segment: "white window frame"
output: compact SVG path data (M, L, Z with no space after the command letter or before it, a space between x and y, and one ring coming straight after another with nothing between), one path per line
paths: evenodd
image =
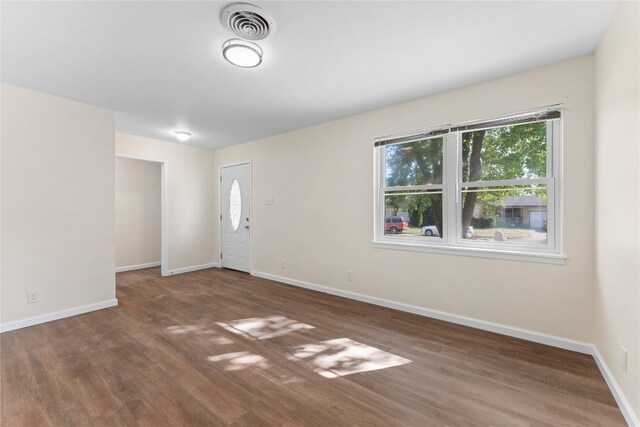
M442 184L432 184L402 187L385 187L386 171L385 145L374 147L374 232L373 246L377 248L406 250L447 254L537 262L563 264L566 259L562 249L562 106L551 106L504 116L467 122L455 126L447 125L452 130L446 134L424 137L431 129L415 132L416 138L411 139L410 134L393 135L378 139L383 141L404 137L401 144L413 141L435 138L443 138L443 169ZM533 179L473 182L473 187L491 187L502 185L545 184L547 191L547 244L538 246L510 243L502 243L461 239L462 188L469 188L462 181L462 134L466 131L453 129L465 125L488 122L546 111L553 108L560 111L561 117L557 119L547 120L547 173L545 178ZM426 239L422 236L402 236L385 234L385 191L394 190L413 190L420 191L442 189L442 225L444 237ZM432 128L439 131L446 127ZM487 126L491 128L500 126Z

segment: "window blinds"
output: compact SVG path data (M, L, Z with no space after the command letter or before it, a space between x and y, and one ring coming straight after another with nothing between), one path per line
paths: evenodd
M375 147L398 144L425 139L454 132L461 132L522 124L557 119L561 117L562 105L555 105L533 111L495 119L469 122L429 129L421 131L394 135L390 136L377 138L374 142Z

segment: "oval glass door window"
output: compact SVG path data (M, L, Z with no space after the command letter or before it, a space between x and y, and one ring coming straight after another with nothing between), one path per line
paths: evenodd
M238 181L234 179L231 186L230 194L229 213L232 227L233 231L237 231L239 227L240 223L241 215L241 210L242 202L240 189Z

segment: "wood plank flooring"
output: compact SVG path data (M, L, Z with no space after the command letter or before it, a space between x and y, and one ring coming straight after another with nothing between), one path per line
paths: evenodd
M231 271L212 269L163 278L157 268L117 274L117 307L1 334L1 426L119 426L352 426L515 426L546 425L613 426L626 424L592 357L508 337L289 286Z

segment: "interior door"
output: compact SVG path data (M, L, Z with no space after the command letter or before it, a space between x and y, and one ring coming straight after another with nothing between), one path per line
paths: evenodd
M250 272L250 255L251 251L250 242L250 164L243 164L221 168L221 228L221 267L247 272Z

